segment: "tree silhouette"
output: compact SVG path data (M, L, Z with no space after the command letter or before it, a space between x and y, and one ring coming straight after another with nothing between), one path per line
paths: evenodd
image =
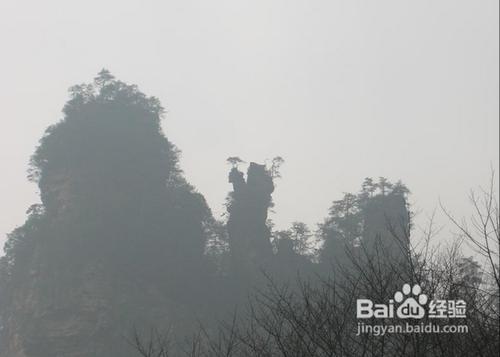
M244 163L244 161L238 157L228 157L226 161L230 164L231 164L232 168L236 168L237 169L239 165L240 164Z

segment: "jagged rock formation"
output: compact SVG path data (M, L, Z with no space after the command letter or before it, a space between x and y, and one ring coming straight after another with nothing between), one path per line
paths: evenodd
M384 256L384 261L388 264L403 264L408 260L410 225L411 225L410 214L406 199L409 190L400 182L392 184L381 176L379 183L374 183L371 178L365 179L362 190L357 194L346 193L343 199L334 202L330 209L330 214L320 228L324 243L320 256L321 261L327 270L332 269L332 264L342 268L349 267L352 258L361 259L370 259L375 255Z
M207 226L212 218L204 199L184 179L177 163L177 150L164 136L160 127L161 107L157 99L147 97L135 87L116 80L106 71L102 71L92 84L76 86L71 89L72 97L64 109L64 119L48 129L32 159L30 178L39 184L42 204L33 206L26 224L12 232L5 247L6 255L0 261L0 357L123 357L132 354L125 338L130 334L132 327L173 326L176 332L182 331L202 303L199 297L206 284L206 263L203 255Z
M409 250L410 216L404 196L396 193L391 193L387 195L379 195L372 198L366 203L363 212L364 219L363 238L363 243L374 255L376 251L385 256L386 261L391 262L398 262L402 263L406 261L408 257L406 255Z
M319 255L320 264L314 264L308 243L312 234L304 223L294 222L289 230L275 233L272 247L268 211L272 207L273 179L278 177L282 157L274 158L271 167L250 162L246 176L236 167L243 161L236 157L227 159L233 166L228 178L234 189L228 196L227 208L229 215L227 224L215 221L202 195L186 182L178 165L178 150L165 137L159 124L163 109L157 99L147 97L135 87L116 80L106 71L102 71L93 83L73 87L61 121L48 128L31 160L30 178L39 185L41 202L30 207L26 222L11 233L5 246L6 255L0 259L0 357L134 357L134 350L127 342L134 326L140 330L155 327L173 332L175 337L191 337L197 321L211 322L225 318L247 297L250 288L261 288L264 269L278 284L293 282L299 274L331 273L330 260L347 265L346 246L356 255L365 247L374 252L380 242L386 255L393 254L402 259L409 246L397 246L394 235L407 238L409 219L405 196L408 191L402 184L392 185L382 177L378 185L367 179L360 195L346 194L342 200L335 201L321 229L324 244Z
M273 178L264 165L260 165L253 162L249 165L246 182L243 174L234 166L229 175L229 181L233 186L233 190L230 194L228 207L229 217L227 226L234 270L238 275L247 272L253 272L257 269L264 267L272 260L272 247L270 241L270 230L267 224L268 209L272 206L271 194L274 190Z

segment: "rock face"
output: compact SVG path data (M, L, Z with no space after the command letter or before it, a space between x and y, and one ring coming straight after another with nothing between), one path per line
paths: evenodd
M102 71L92 84L72 87L72 97L65 107L63 120L48 129L32 159L31 178L39 185L42 204L31 206L26 223L11 233L5 247L6 255L0 259L0 357L121 357L132 355L127 340L133 327L170 326L181 332L189 323L189 317L199 313L196 296L202 296L199 290L203 288L205 233L211 214L202 196L185 181L177 164L177 151L162 133L160 126L161 107L155 98L148 98L134 87L116 80L108 72Z
M363 239L364 243L369 250L383 252L387 261L397 261L401 262L406 261L406 254L409 248L410 217L404 196L392 193L388 195L380 195L372 198L367 204L363 212L364 218Z
M358 194L346 193L341 200L334 201L330 209L329 215L320 228L320 233L325 241L319 256L323 271L328 272L332 265L339 272L352 268L353 258L359 260L372 259L378 256L384 256L382 263L388 272L397 264L397 270L401 272L408 267L409 236L411 227L411 217L406 198L409 192L405 185L399 181L394 184L390 183L386 178L380 176L378 184L372 178L366 178Z
M230 194L230 202L228 207L229 219L227 224L231 250L234 261L234 270L238 272L252 271L268 264L272 257L272 249L270 241L270 230L266 223L269 209L272 204L271 195L274 190L274 185L271 175L264 165L260 165L253 162L249 165L246 182L243 173L234 167L229 174L229 180L233 185L233 190Z

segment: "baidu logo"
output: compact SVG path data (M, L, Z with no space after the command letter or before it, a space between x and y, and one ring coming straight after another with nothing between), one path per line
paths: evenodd
M427 318L465 318L466 303L462 300L429 300L428 296L422 292L420 285L416 284L412 286L409 284L404 284L401 291L397 291L387 304L379 303L375 303L369 299L357 299L357 319L378 318L420 319L424 318L427 314Z

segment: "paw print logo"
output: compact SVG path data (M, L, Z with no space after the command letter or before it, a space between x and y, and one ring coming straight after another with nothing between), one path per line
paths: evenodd
M427 295L421 293L421 287L417 284L411 288L409 284L404 284L402 289L402 293L401 291L397 291L394 296L394 300L399 303L403 302L397 309L396 313L399 318L404 319L410 318L419 319L423 318L425 314L425 310L422 305L425 305L428 301ZM409 296L411 292L413 296Z

